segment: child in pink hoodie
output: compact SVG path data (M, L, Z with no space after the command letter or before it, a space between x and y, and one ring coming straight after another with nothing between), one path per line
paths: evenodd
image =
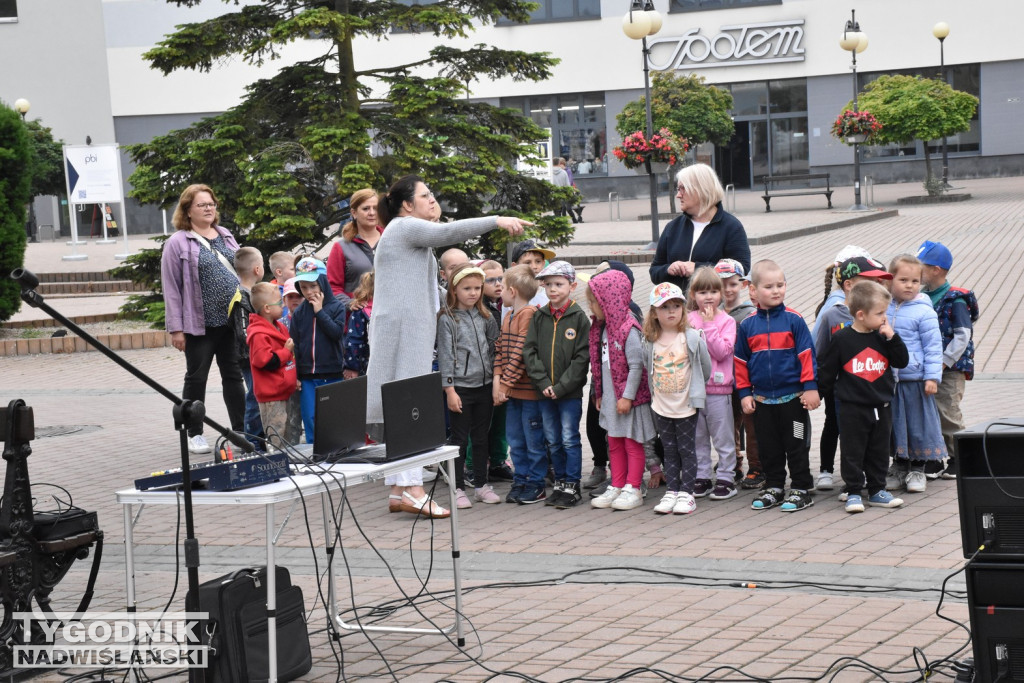
M736 324L733 318L719 308L723 294L722 280L711 267L702 267L694 274L690 282L688 306L689 326L703 331L712 362L711 377L707 383L705 408L699 411L696 432L697 477L693 493L695 498L708 496L713 500L725 500L736 495L734 472L736 465L735 435L731 401L734 381L733 372ZM718 454L716 481L712 485L711 444Z

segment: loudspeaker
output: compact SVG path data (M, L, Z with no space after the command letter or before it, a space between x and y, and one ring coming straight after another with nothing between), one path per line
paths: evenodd
M958 476L957 480L963 552L964 557L971 557L983 543L985 547L978 558L1015 560L1024 561L1024 418L1003 418L973 426L956 434Z
M966 574L968 602L976 672L974 683L1024 681L1024 562L976 562L967 565Z

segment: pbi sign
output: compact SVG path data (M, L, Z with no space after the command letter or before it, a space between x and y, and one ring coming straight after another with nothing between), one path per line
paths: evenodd
M691 29L681 36L660 38L650 42L649 67L654 70L664 71L759 64L804 61L805 50L803 46L804 31L802 18L797 20L765 22L740 25L722 26L716 35L704 35L699 27Z
M90 145L88 146L64 146L64 152L69 201L75 204L118 203L123 202L123 195L117 145Z

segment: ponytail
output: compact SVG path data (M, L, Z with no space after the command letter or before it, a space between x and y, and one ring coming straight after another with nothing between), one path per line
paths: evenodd
M381 226L387 226L390 221L399 216L403 203L407 201L413 202L415 194L415 188L417 184L423 182L419 176L411 174L399 179L390 187L389 191L381 195L378 202L378 218Z
M831 264L825 269L824 292L824 296L822 301L815 310L815 316L816 318L826 302L830 293L831 293L833 278L836 266L835 264Z

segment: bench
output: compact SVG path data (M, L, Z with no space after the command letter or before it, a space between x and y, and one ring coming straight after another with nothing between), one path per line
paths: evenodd
M770 201L772 197L824 194L828 201L828 208L832 209L831 197L833 192L830 187L830 173L820 173L818 174L769 175L761 177L765 187L763 197L766 204L766 212L771 212ZM792 183L804 183L817 180L825 180L825 187L812 187L808 185L793 188Z

